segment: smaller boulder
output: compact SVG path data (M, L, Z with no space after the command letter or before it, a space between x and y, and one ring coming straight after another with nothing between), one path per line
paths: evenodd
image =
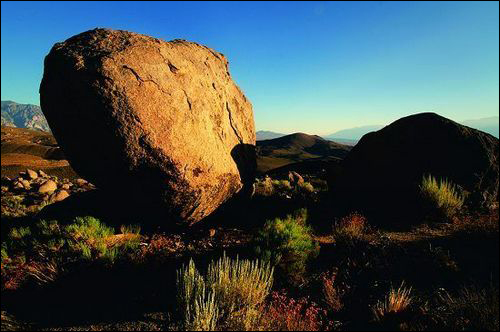
M38 174L40 177L44 177L44 178L48 177L48 174L43 171L44 170L40 170L39 169Z
M38 192L41 193L50 193L54 192L57 188L57 183L52 180L48 180L39 187Z
M59 190L52 195L51 200L51 201L56 202L62 201L68 197L69 197L69 193L65 190Z
M31 189L31 185L29 181L24 179L20 181L20 182L26 190L27 190Z
M14 183L13 181L13 189L18 190L20 190L25 189L23 184L19 181L15 181Z
M27 178L33 180L38 178L38 176L37 172L34 171L30 169L27 169L26 172Z
M76 185L80 186L80 187L85 185L89 182L84 179L80 178L79 178L75 180Z

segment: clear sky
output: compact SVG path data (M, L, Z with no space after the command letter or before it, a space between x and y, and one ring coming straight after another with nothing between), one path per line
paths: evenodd
M343 128L374 124L385 124L405 115L426 111L433 111L458 121L499 115L499 2L214 2L1 2L1 99L39 105L38 89L43 70L43 59L54 43L86 30L98 27L129 30L168 40L180 38L202 43L228 56L232 76L253 103L257 129L287 133L299 131L315 134L327 134Z

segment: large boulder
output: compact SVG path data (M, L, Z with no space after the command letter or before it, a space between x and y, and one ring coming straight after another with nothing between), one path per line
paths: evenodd
M467 203L471 208L491 208L498 203L499 167L498 161L499 151L499 140L489 134L462 125L433 113L422 113L402 118L378 131L366 134L352 150L341 164L341 169L331 176L329 184L339 204L345 204L349 209L361 211L375 217L381 222L412 222L412 217L419 218L418 191L423 176L430 174L439 178L447 178L470 193Z
M122 197L128 197L139 206L159 208L169 221L197 222L210 213L253 180L255 169L255 130L251 104L231 78L226 58L221 54L202 45L182 40L166 41L125 31L95 29L80 34L54 46L45 59L44 73L40 88L41 106L54 135L71 165L77 173L97 186Z

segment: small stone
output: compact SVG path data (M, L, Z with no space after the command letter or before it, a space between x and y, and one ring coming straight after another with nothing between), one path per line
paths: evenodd
M49 180L47 181L39 187L38 192L41 193L50 193L54 192L57 188L57 184L53 180Z
M69 197L69 193L65 190L60 190L52 195L51 200L55 202L58 202L63 200Z
M19 182L23 185L24 188L28 190L31 189L31 185L29 181L24 179Z
M70 189L70 185L67 183L66 183L62 185L61 188L61 189L65 190L69 190Z
M4 184L9 184L12 180L12 179L6 176L2 176L1 179L1 183Z
M38 178L38 174L34 171L30 169L27 169L26 172L27 178L30 179L34 180L34 179Z
M209 229L209 235L210 237L214 237L216 233L216 230L212 228L213 229Z
M48 176L43 170L39 170L38 173L39 176L42 177L48 177Z
M84 179L80 178L79 178L75 180L75 183L79 186L83 186L87 184L89 182Z

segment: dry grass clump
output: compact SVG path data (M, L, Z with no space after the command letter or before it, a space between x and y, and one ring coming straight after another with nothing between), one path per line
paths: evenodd
M369 226L366 218L362 215L358 213L352 213L334 224L333 228L333 232L332 236L335 243L339 245L347 245L351 244L356 241L364 239L366 235L369 230Z
M423 176L420 188L420 193L423 201L424 207L429 217L440 218L444 218L451 220L462 208L465 200L465 196L462 190L450 181L446 179L437 179L431 175Z
M270 196L274 194L274 188L272 179L267 176L263 179L257 179L257 181L255 187L255 193L258 195L266 196Z
M177 281L179 312L183 320L183 328L190 330L213 330L217 329L234 330L249 330L254 326L259 318L259 311L270 291L273 281L273 269L268 263L263 263L258 260L252 261L247 260L231 259L224 255L221 259L210 263L206 275L202 276L197 270L193 261L177 272Z
M372 309L374 316L375 320L379 321L383 321L387 316L392 316L404 313L408 310L413 301L412 291L412 287L406 287L403 282L399 288L391 288L389 292L383 301L378 301L376 305Z
M346 294L349 290L349 288L347 285L339 283L337 279L337 271L334 271L330 273L325 273L322 278L322 282L323 290L322 288L323 296L324 300L329 308L334 312L338 312L342 310L344 306L343 299Z
M455 296L446 291L438 296L438 300L437 307L430 312L432 319L441 329L445 330L494 331L499 329L499 291L497 286L492 286L485 288L480 288L476 286L463 287Z

